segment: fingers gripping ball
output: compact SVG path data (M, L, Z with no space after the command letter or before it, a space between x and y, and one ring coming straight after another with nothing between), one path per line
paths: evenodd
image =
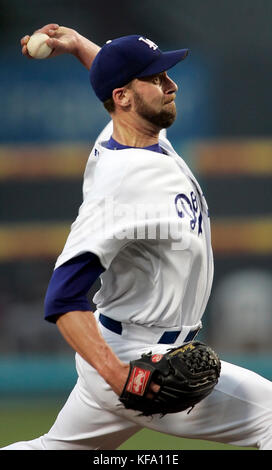
M48 34L42 33L34 33L30 38L27 44L27 48L29 55L30 55L34 58L39 59L44 59L48 57L51 54L52 50L46 43L46 42L49 38Z
M219 378L221 369L221 364L218 355L208 346L200 342L189 342L177 348L169 349L166 354L159 355L150 353L141 356L141 358L130 363L130 372L127 381L120 397L120 400L126 408L140 411L143 415L148 416L158 413L162 415L183 411L187 409L192 408L211 393ZM151 381L159 385L161 390L151 399L146 397Z

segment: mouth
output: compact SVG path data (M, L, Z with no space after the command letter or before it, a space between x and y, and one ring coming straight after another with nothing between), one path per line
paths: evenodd
M176 94L174 94L171 99L165 102L164 104L169 104L174 102L176 97Z
M169 101L164 103L165 107L167 105L174 105L175 107L175 101L173 100Z

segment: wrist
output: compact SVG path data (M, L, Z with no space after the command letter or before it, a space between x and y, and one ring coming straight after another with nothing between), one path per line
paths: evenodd
M72 54L89 70L96 55L99 51L100 47L88 39L81 35L75 31L75 41L73 50Z
M105 360L104 365L99 372L104 379L110 386L116 394L120 396L121 393L126 383L130 368L130 365L119 360L118 357L114 356L109 360Z
M73 47L71 51L71 54L75 56L77 58L79 58L81 49L82 49L82 37L78 32L74 30L74 40Z

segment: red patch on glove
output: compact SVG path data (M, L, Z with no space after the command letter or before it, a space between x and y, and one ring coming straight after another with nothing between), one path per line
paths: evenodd
M130 378L126 388L126 392L127 391L136 395L138 395L143 396L145 391L149 376L151 372L148 370L142 369L138 367L134 367L132 370Z

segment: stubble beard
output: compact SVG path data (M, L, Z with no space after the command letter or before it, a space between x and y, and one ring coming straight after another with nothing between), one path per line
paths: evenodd
M152 124L161 129L167 129L172 125L176 118L176 108L174 104L169 110L163 109L159 112L155 112L142 98L134 89L134 99L136 112L142 117Z

